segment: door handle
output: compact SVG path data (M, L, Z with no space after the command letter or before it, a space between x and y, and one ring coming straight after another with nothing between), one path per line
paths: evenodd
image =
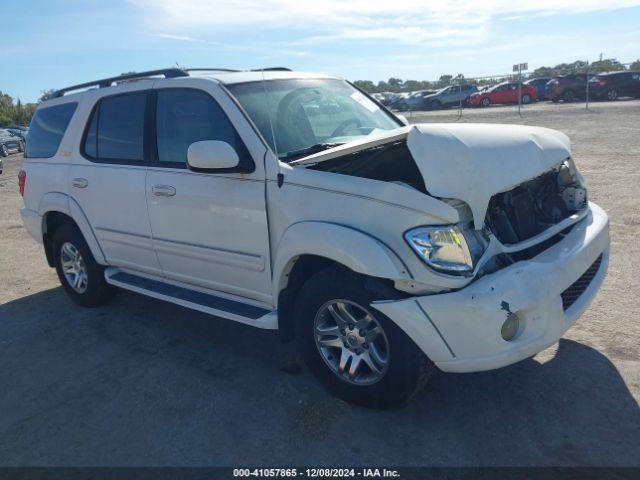
M86 188L88 185L88 180L84 178L75 178L72 180L72 184L74 187L81 188Z
M154 195L168 197L175 196L176 192L176 190L173 186L165 185L156 185L152 187L152 191Z

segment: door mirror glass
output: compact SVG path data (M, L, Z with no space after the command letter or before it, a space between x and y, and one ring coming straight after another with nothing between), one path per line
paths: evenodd
M222 141L210 140L193 142L188 148L187 153L187 161L189 168L195 171L210 171L231 169L237 167L239 163L239 156L230 144Z

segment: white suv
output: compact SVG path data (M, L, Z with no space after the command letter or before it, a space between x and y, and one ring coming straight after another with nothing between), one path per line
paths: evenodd
M261 328L280 330L283 340L295 339L309 368L338 396L355 403L384 408L402 403L415 392L435 366L446 372L467 372L497 368L529 357L557 341L584 311L605 278L609 253L608 218L603 210L587 200L583 180L572 162L568 137L556 131L537 127L476 124L427 124L410 126L347 81L329 76L276 69L257 71L189 70L169 69L102 80L65 89L40 105L32 121L19 183L26 203L21 215L30 234L43 245L49 265L56 268L63 287L75 303L92 308L109 300L118 287Z

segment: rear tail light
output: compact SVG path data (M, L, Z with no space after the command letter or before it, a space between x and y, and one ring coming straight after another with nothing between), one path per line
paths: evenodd
M20 194L24 198L24 194L26 182L26 178L27 174L24 170L21 170L18 175L18 183Z
M607 81L603 79L597 79L596 82L600 85L606 85L607 83Z

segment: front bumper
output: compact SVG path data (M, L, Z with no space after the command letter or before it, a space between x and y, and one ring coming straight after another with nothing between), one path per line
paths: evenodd
M590 202L588 215L574 226L564 239L530 260L521 261L492 274L487 275L456 292L409 298L397 301L374 302L372 306L386 315L399 325L441 370L452 372L469 372L493 369L508 365L532 356L558 341L568 328L574 324L594 297L605 276L608 265L609 245L608 219L606 213L596 205ZM602 259L599 269L587 287L573 304L564 311L561 293L571 286L601 255ZM521 326L517 335L509 342L501 337L501 328L509 312L518 314Z

